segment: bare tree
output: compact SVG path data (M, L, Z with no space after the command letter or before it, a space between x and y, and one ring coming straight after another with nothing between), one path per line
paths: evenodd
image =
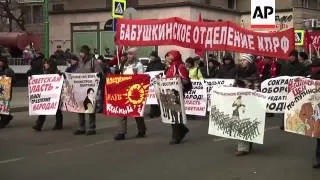
M26 30L24 21L23 16L24 16L23 9L23 5L15 0L0 0L0 19L7 19L9 23L8 24L8 31L11 32L13 31L13 24L15 24L21 31L25 31Z

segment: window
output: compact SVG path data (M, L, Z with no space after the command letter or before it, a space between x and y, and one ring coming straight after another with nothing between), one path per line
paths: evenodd
M24 23L27 24L31 24L32 22L32 10L31 6L24 6L22 10L23 14Z
M138 0L131 0L127 1L127 7L136 7L138 3Z
M64 11L64 4L53 4L52 8L54 12L55 11Z
M43 7L40 5L35 5L37 6L33 6L33 24L36 24L43 23Z
M228 8L231 9L236 9L236 0L228 0Z
M308 0L302 0L302 7L307 8L308 8L308 3L309 5Z

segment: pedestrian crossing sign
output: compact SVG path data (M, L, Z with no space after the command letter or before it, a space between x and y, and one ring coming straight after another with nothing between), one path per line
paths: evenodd
M303 30L295 30L295 44L296 46L300 46L304 45L304 35L305 31Z
M123 18L124 13L126 9L126 0L113 0L112 3L112 17L115 18Z

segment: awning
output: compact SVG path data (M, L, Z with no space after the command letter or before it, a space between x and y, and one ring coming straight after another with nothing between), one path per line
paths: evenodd
M34 48L38 50L39 50L40 46L40 38L39 36L31 35L26 34L28 33L10 32L0 32L0 45L10 48L18 48L22 50L27 46L31 44L29 43L33 43Z

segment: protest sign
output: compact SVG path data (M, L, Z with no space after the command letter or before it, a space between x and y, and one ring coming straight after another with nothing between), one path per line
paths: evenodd
M179 78L160 78L162 79L157 79L157 83L156 92L159 104L160 104L162 122L169 124L174 124L181 123L186 124L187 121L186 116L184 105L184 99L183 95L181 79Z
M287 97L286 107L285 114L285 131L312 137L320 138L320 94L320 80L313 80L306 78L298 78L296 79L290 80L288 88L289 89L289 93Z
M261 93L249 89L233 87L224 87L220 88L216 88L213 90L212 99L213 99L212 104L209 123L209 128L208 133L212 135L228 138L252 142L256 143L263 144L265 121L266 100L266 96Z
M57 74L47 74L45 75L34 75L30 77L29 78L28 82L29 96L29 115L55 115L59 106L61 91L64 78L61 76Z
M93 113L95 112L97 92L100 80L96 73L66 73L66 77L65 81L63 85L63 90L61 98L62 104L61 108L63 111L81 113Z
M135 74L133 75L108 75L106 82L105 91L106 96L105 99L105 107L104 112L106 115L115 116L138 117L142 117L144 112L145 103L148 95L149 86L150 82L150 77L145 74Z
M175 45L187 48L196 49L201 49L211 51L225 51L247 53L257 55L275 57L283 59L288 59L288 55L295 47L295 34L293 28L277 32L273 32L265 33L252 31L241 27L234 23L226 21L224 22L199 22L189 21L175 17L166 19L148 20L139 20L119 19L117 22L117 26L116 37L117 43L126 46L144 46L167 45Z
M10 106L11 94L12 91L11 86L12 81L11 77L0 77L0 114L3 114L8 115L10 110Z
M147 99L146 104L150 105L153 104L158 104L155 89L156 89L155 87L157 83L156 82L156 76L162 73L162 74L165 72L161 71L154 71L150 72L146 72L145 74L148 74L150 77L150 82L149 91Z
M207 97L207 93L206 84L204 81L205 80L192 80L192 90L188 91L185 95L184 101L186 114L191 115L206 116Z
M232 87L234 85L235 81L234 79L205 79L206 86L207 90L207 102L208 100L207 104L208 110L209 112L211 109L211 96L214 88L219 87Z
M288 92L288 84L290 80L294 78L294 77L285 76L281 76L281 77L272 78L266 80L261 83L261 92L265 94L268 98L267 103L267 112L270 113L284 113L285 111L286 103Z

